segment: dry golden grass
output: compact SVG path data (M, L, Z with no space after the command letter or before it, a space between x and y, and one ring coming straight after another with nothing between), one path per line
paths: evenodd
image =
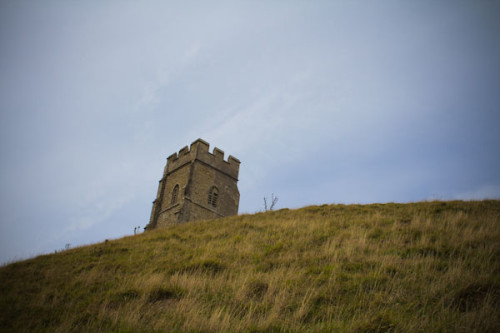
M426 202L405 204L327 205L246 215L211 221L195 222L44 256L0 267L0 330L5 332L22 331L42 331L59 332L82 331L156 332L173 331L204 332L332 332L500 332L500 201L458 202Z

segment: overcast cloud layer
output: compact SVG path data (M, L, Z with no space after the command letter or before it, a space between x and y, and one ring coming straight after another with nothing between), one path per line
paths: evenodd
M200 137L242 161L240 172L240 213L252 213L263 209L263 196L278 195L278 208L294 208L312 204L500 198L500 2L496 1L156 1L4 1L0 2L0 173L1 181L0 262L51 252L66 245L77 246L133 233L133 227L146 225L167 156Z

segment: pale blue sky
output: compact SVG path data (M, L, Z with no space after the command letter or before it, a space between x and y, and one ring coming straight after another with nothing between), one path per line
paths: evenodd
M76 246L132 234L134 227L146 225L167 156L200 137L242 161L240 172L240 213L252 213L263 209L263 196L278 195L278 208L295 208L312 204L500 198L500 2L487 0L467 1L139 1L4 1L0 2L0 96L1 180L0 263L63 248L66 243Z

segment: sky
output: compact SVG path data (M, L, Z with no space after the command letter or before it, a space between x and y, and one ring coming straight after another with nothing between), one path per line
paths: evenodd
M46 1L1 0L0 11L0 264L60 250L133 234L135 226L146 226L167 157L200 137L241 161L239 180L240 214L263 211L263 197L278 196L277 208L296 208L314 204L408 202L426 200L475 200L500 198L500 7L500 2L491 0L354 1L126 1Z

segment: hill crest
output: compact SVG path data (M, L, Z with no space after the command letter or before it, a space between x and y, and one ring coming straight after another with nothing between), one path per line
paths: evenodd
M339 331L343 332L420 331L499 331L500 310L496 306L500 301L500 201L476 202L425 202L401 204L341 205L311 206L295 210L286 209L209 221L192 222L165 229L73 249L0 267L0 331L123 331L144 332L172 330L201 332L232 331Z

